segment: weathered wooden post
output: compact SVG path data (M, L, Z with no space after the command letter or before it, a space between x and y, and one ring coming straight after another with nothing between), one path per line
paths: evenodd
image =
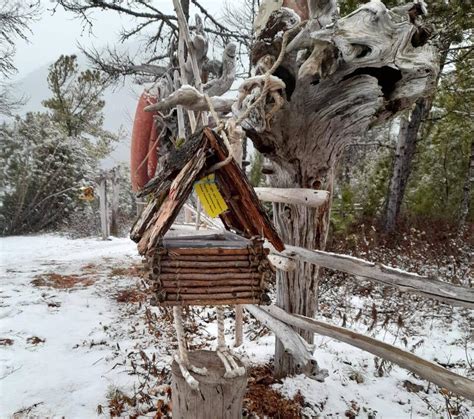
M99 179L99 195L100 211L101 227L102 239L106 241L109 235L108 217L108 213L106 193L106 176L103 172Z
M172 365L172 396L173 418L184 419L208 419L212 418L225 419L240 419L242 415L242 406L247 384L247 374L231 378L224 377L225 372L224 365L215 351L202 351L188 352L190 362L194 365L205 366L208 373L204 376L193 374L194 378L199 382L199 390L193 390L185 380L176 361ZM237 363L242 366L237 358Z
M117 170L117 168L113 168L111 172L112 191L111 204L110 230L110 234L116 237L119 235L118 222L119 196L120 188Z

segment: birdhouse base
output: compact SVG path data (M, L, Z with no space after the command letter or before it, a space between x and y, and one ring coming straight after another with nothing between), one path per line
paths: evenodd
M149 278L150 284L154 294L152 304L167 306L208 305L261 304L267 304L271 301L266 293L266 284L274 278L274 273L267 258L267 251L263 247L263 242L260 238L248 239L229 233L208 235L170 238L164 238L161 246L149 257L148 263L151 268Z
M201 350L188 352L189 361L193 365L207 368L207 375L199 375L191 373L199 383L199 390L193 390L185 380L176 361L172 365L172 396L173 418L186 419L207 419L211 418L228 419L240 419L242 415L242 405L247 385L247 374L233 378L224 378L225 369L216 352L212 351ZM239 366L244 365L237 359Z

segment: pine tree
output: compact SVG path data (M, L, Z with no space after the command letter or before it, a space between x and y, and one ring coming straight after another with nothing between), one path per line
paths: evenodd
M62 55L51 67L48 77L48 84L53 96L42 103L50 111L52 119L62 130L69 137L81 138L81 140L91 153L101 159L111 151L111 144L117 140L117 136L103 129L104 116L103 111L105 103L102 97L104 92L108 85L107 79L97 70L86 69L80 72L76 55Z
M72 213L80 208L82 203L79 199L79 188L93 178L96 161L75 138L66 136L58 126L46 114L30 113L23 119L18 116L10 126L4 123L0 128L1 161L3 161L0 185L0 200L3 204L0 208L0 230L3 235L20 234L39 231L57 226Z

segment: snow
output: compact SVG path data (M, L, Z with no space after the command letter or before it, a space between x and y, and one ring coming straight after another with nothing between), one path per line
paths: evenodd
M73 240L55 234L0 238L0 339L13 339L13 345L0 345L0 415L7 417L23 409L30 415L75 418L96 417L99 404L107 417L107 393L118 388L131 394L144 383L138 361L142 350L150 359L154 356L157 369L167 371L175 345L172 325L163 312L154 308L147 312L158 316L158 322L152 326L146 321L147 304L119 304L115 298L118 291L138 286L140 280L131 274L115 275L114 270L140 264L135 243L125 238L105 241L94 239ZM445 401L436 388L395 365L389 365L380 377L373 355L331 339L316 336L315 355L321 368L328 368L330 375L323 384L300 375L285 380L273 386L291 399L300 390L306 401L304 412L307 416L344 417L347 410L358 411L360 417L369 417L376 412L377 418L421 417L444 412ZM467 375L466 358L468 353L472 358L472 344L469 340L469 325L473 319L464 310L447 308L447 312L434 314L413 310L413 317L409 319L411 333L402 333L395 324L372 329L366 323L349 319L347 327L412 351L425 358L452 365L452 369L462 375ZM273 356L274 338L247 315L245 344L236 351L248 365L269 362ZM216 328L213 309L194 309L187 321L199 325L199 330L189 339L194 347L215 347ZM47 273L78 275L81 280L74 288L56 288L33 286L32 281ZM359 295L349 295L343 303L357 311L366 308L369 300ZM402 385L405 380L424 386L427 392L411 393ZM232 342L233 319L226 318L227 342ZM150 381L145 388L150 394L156 390L157 382ZM191 230L177 227L175 234L188 234ZM323 320L341 325L335 315ZM27 339L37 337L44 341L36 344ZM322 298L321 305L334 298L329 295ZM470 406L465 402L460 402L465 414Z
M37 413L43 415L64 415L81 418L94 416L96 407L103 398L109 385L118 381L117 373L110 371L111 366L103 360L107 356L108 348L97 346L89 347L92 342L99 342L104 339L103 325L116 321L119 316L116 308L107 297L110 285L102 272L107 266L117 262L122 265L136 258L135 244L127 239L115 239L110 241L88 240L71 240L57 236L49 236L11 237L1 239L1 277L0 336L13 339L13 345L0 348L0 394L0 413L12 414L22 408L38 403L43 403ZM54 290L33 287L30 282L36 274L52 272L64 274L81 273L81 269L90 263L98 264L99 270L97 282L93 286L75 290ZM28 344L27 339L36 336L46 341L37 345ZM52 302L60 307L47 306Z

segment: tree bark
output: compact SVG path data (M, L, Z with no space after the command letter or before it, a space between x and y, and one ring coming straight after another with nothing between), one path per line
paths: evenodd
M274 222L284 243L305 248L324 250L328 233L330 212L330 198L326 203L317 208L305 206L279 203L273 203ZM316 314L317 308L319 272L319 267L307 262L295 261L297 269L290 271L277 270L277 295L276 304L287 312L312 317ZM280 377L301 373L301 366L285 349L284 345L276 337L275 358L275 376ZM301 329L297 332L311 345L314 341L314 334ZM331 174L328 178L324 189L331 195L332 189L332 169ZM285 177L281 174L271 183L276 183L280 186Z
M399 133L395 157L393 164L392 175L390 180L383 220L384 232L391 233L394 231L400 212L408 180L412 170L414 156L416 152L417 140L418 134L423 123L430 113L435 96L435 91L431 94L420 98L415 102L415 106L410 115L410 121L402 117ZM452 41L443 36L440 42L443 51L440 56L439 65L439 70L436 79L437 84L444 67L448 55L449 47Z
M411 173L413 160L415 153L418 134L423 121L429 113L431 106L431 99L422 98L417 101L408 121L405 117L402 117L400 122L399 135L393 165L392 175L390 180L383 222L385 233L392 233L395 229L397 220L399 216L402 203L409 177Z
M286 8L279 9L271 2L263 3L263 11L257 20L259 30L252 51L252 61L256 75L267 74L260 79L253 77L242 85L238 102L232 106L233 114L242 119L242 126L258 151L271 160L275 171L270 180L271 187L292 188L304 188L329 191L329 202L318 208L274 203L274 221L284 242L293 245L310 249L324 250L328 230L333 172L343 148L362 137L371 125L388 119L400 111L411 107L417 99L430 95L434 88L439 65L436 49L429 45L413 45L412 40L418 29L411 21L407 13L389 13L381 2L371 1L331 26L332 19L337 19L336 2L329 0L313 1L309 11L307 0L284 1L282 5L293 9L296 14ZM289 312L313 317L317 308L318 267L299 261L295 272L277 272L277 305ZM277 341L275 359L276 376L298 373L296 366ZM262 102L261 92L271 92L272 88L267 72L276 66L273 74L286 84L283 90L278 86ZM302 330L297 330L310 344L313 340L313 334ZM298 23L307 19L307 24Z
M474 141L471 141L471 148L470 157L467 169L465 182L463 189L463 195L461 205L461 209L459 221L459 231L463 232L471 204L471 197L472 185L474 182Z
M117 168L114 168L112 172L111 187L112 196L111 201L111 205L110 228L110 234L115 237L119 236L118 214L119 208L119 200L120 186L118 177Z
M194 351L188 353L190 364L200 367L206 367L208 373L203 376L191 373L199 383L199 390L195 391L188 384L183 377L175 360L172 365L172 396L173 418L182 419L207 419L211 418L228 419L240 419L242 415L242 405L247 383L247 375L233 378L224 378L225 368L215 351ZM238 359L237 364L242 365Z

